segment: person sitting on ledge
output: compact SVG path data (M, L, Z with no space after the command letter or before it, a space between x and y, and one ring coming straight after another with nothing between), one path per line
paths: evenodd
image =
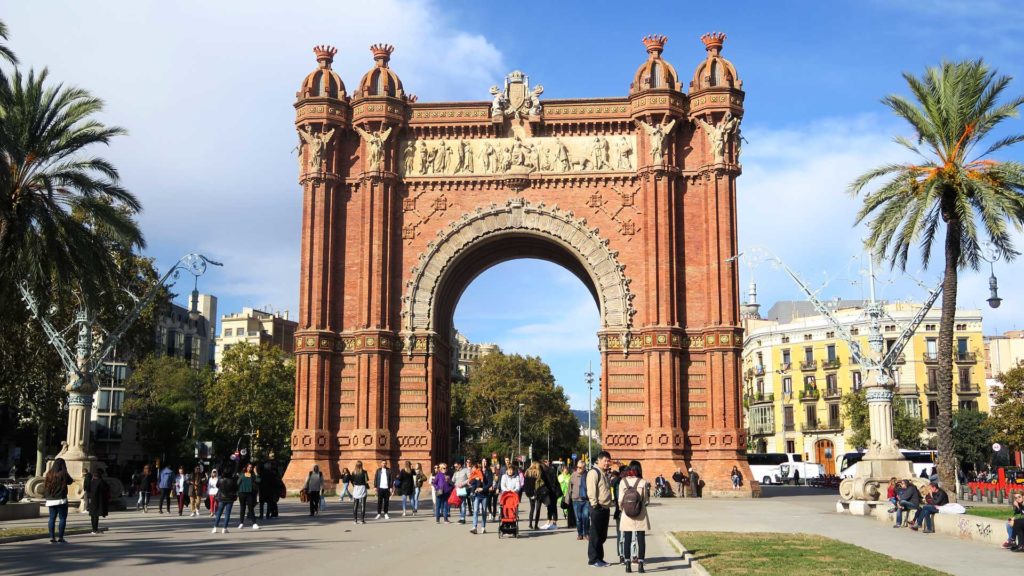
M917 515L916 523L911 521L911 529L916 531L920 527L922 533L934 533L934 519L931 517L938 512L939 507L943 506L949 503L949 498L945 491L940 488L938 482L932 481L929 486L929 502L921 507Z
M888 513L895 513L899 500L897 497L897 479L893 476L889 482L887 489L887 500L890 504L890 508L888 509Z
M1011 515L1007 522L1006 527L1008 537L1007 541L1003 543L1002 547L1016 551L1024 551L1024 493L1018 493L1014 495Z
M898 502L896 512L896 523L893 528L900 528L903 524L903 518L902 514L906 511L909 521L910 510L919 510L921 502L921 495L917 488L908 480L901 480L897 489L897 494Z

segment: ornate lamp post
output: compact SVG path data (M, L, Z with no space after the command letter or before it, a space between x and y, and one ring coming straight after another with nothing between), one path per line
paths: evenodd
M588 439L588 466L592 461L592 411L593 407L592 398L592 391L594 380L594 375L592 371L592 366L588 363L588 371L584 374L586 382L588 386L588 427L587 431Z
M987 242L983 244L983 248L980 252L979 256L984 260L990 264L990 273L989 282L990 296L987 300L990 307L994 309L999 308L1002 300L998 295L998 286L997 279L994 274L994 263L999 260L1001 253L991 244Z
M26 281L18 285L22 298L33 317L39 322L49 342L57 351L67 372L67 383L69 413L66 439L58 456L64 459L75 482L75 487L68 492L72 500L79 500L82 494L82 478L99 464L90 453L90 413L96 388L96 374L125 333L157 295L160 288L170 280L177 279L183 268L197 278L205 273L208 264L218 266L223 265L198 254L188 254L180 259L141 299L129 293L135 301L135 306L113 330L105 331L98 323L94 312L83 302L76 313L74 322L65 331L58 331L38 309L38 302L29 290ZM31 497L42 498L42 470L36 470L40 475L29 480L25 490ZM73 331L77 333L74 351L62 335ZM198 290L193 289L191 315L197 314ZM115 478L110 478L113 493L120 494L121 487ZM98 332L105 335L101 344L95 344L94 338Z
M519 403L517 413L518 411L517 417L518 415L517 452L516 457L521 456L521 421L522 409L526 406L522 403Z

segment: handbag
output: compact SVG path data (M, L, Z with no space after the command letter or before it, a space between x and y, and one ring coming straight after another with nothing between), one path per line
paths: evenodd
M300 490L299 494L300 502L305 503L309 501L308 493L307 489L304 488Z
M453 491L448 499L448 503L453 506L461 506L462 500L458 494L457 491Z
M468 489L465 487L461 487L456 490L456 494L461 498L465 498L468 494Z

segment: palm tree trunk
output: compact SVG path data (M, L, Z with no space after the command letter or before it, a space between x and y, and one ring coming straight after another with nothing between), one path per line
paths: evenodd
M952 423L952 396L953 362L952 355L953 333L957 302L958 270L961 252L962 223L954 217L947 221L945 244L945 267L943 283L942 305L937 346L937 393L938 413L936 426L937 430L938 472L941 486L948 492L951 501L955 501L955 468Z

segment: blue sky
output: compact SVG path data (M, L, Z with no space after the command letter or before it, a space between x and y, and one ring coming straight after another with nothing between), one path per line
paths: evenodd
M86 88L108 102L104 120L129 130L104 153L121 169L125 184L142 199L149 254L165 267L187 252L199 250L227 264L201 280L200 288L219 296L221 314L248 306L296 310L301 189L296 184L292 102L300 81L316 65L309 48L324 42L340 47L335 63L350 91L373 62L367 48L374 41L395 44L392 66L421 101L490 99L486 89L517 68L545 87L544 98L624 96L635 69L646 58L640 37L653 32L670 36L664 55L687 80L704 53L698 36L710 30L728 33L724 53L737 67L746 91L744 174L739 181L740 244L746 250L758 245L776 252L827 296L861 297L858 254L863 230L851 227L857 203L843 192L850 179L872 166L907 157L890 142L894 135L909 133L878 102L886 93L905 93L902 71L917 73L943 59L984 58L1003 73L1020 78L1024 14L1014 1L967 1L693 2L566 2L531 4L425 0L265 2L40 1L6 5L2 16L11 30L10 44L26 67L50 67L52 78ZM581 282L567 272L547 263L514 260L485 272L466 290L456 312L456 323L471 340L498 342L506 351L541 355L570 394L573 408L587 405L582 373L596 357L597 309ZM1024 279L1019 263L996 265L1005 300L999 311L984 309L986 332L995 333L1024 326L1024 302L1017 296ZM772 267L745 258L741 270L743 285L755 276L762 304L801 297L791 282ZM959 304L978 309L985 305L987 274L963 274ZM881 286L883 298L920 299L923 291L905 278L895 277ZM910 275L933 284L939 272L914 269ZM1024 93L1024 80L1010 85L1012 94ZM1005 158L1022 159L1024 147ZM1010 127L1024 132L1019 119Z

